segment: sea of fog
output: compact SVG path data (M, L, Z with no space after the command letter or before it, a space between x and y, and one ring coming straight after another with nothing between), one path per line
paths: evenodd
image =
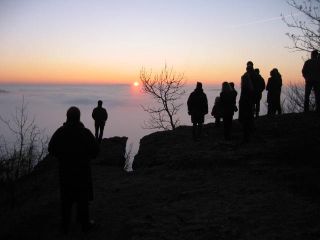
M132 145L132 157L138 151L140 139L144 136L151 133L156 130L147 130L143 128L144 123L149 117L147 113L143 111L141 105L152 105L154 100L143 94L139 88L131 85L0 85L0 113L1 117L11 121L16 110L21 106L23 99L27 105L27 109L30 119L35 119L35 122L39 128L44 129L46 135L51 137L55 130L65 122L67 109L71 106L77 106L81 112L81 120L87 128L94 132L94 122L91 116L92 110L96 106L99 99L103 100L103 105L107 110L109 117L104 130L104 137L123 136L128 136L127 147ZM181 100L183 105L178 116L182 125L191 125L190 117L187 113L187 107L186 103L189 95L193 90L194 86L187 85L185 88L186 94ZM207 95L210 114L214 101L215 97L219 95L221 87L216 85L203 85L204 91ZM0 135L9 142L14 140L13 136L4 124L0 122ZM213 122L214 120L209 113L205 119L205 123ZM261 113L265 114L265 100L261 100ZM239 98L240 92L238 91L237 102ZM236 114L233 118L238 118Z

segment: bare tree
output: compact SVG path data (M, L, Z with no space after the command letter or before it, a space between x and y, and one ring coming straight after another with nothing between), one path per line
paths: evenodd
M143 93L150 95L155 101L155 105L149 106L142 106L143 110L149 114L150 118L145 124L144 128L149 129L161 129L165 130L174 129L178 126L179 122L179 117L178 119L177 114L183 104L178 102L181 97L185 94L185 90L183 88L185 84L184 74L174 72L172 67L169 70L166 64L159 74L155 74L153 75L151 70L147 72L144 67L140 72L140 79L142 83L142 89Z
M43 134L43 130L40 130L35 123L35 119L30 119L27 108L27 105L23 99L20 107L17 107L15 112L9 120L1 116L0 115L0 120L9 130L13 134L15 139L13 143L9 144L4 137L1 138L0 147L0 158L2 163L1 165L5 170L5 179L14 181L24 175L29 174L46 153L48 138Z
M289 6L298 11L298 14L291 14L291 17L287 17L283 16L283 20L292 31L286 35L292 40L293 44L292 50L293 49L300 51L305 51L309 52L315 49L320 50L320 0L288 0L287 2Z
M303 112L304 110L304 106L305 94L304 96L305 91L305 87L303 83L289 83L286 89L285 96L286 94L286 101L285 108L287 112ZM311 110L315 110L315 98L314 94L310 94L310 108Z

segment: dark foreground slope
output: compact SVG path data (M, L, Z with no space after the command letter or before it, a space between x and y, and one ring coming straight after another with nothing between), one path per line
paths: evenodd
M191 127L180 127L176 131L155 133L142 138L139 152L135 159L134 172L127 173L118 168L97 164L93 166L95 200L91 206L92 216L100 225L87 235L83 235L75 223L70 235L64 239L320 239L320 233L320 157L320 118L314 115L289 114L272 118L263 117L256 122L256 130L251 143L242 144L240 126L234 123L234 140L229 142L222 141L222 129L215 128L210 124L205 127L205 136L198 142L191 141ZM22 183L20 189L24 189L17 207L12 211L2 201L0 220L0 239L61 239L58 229L59 211L56 165L52 162L50 166L32 175Z

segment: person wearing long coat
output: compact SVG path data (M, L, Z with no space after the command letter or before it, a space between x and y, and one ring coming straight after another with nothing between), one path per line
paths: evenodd
M204 117L208 112L208 103L206 94L203 92L202 83L198 82L197 83L196 88L190 95L187 101L188 109L188 114L191 115L191 120L193 124L193 139L196 140L201 136L202 128L202 126L204 122Z
M278 69L275 68L271 70L270 75L271 76L268 80L267 86L266 89L268 92L267 96L268 110L268 115L275 115L276 113L280 114L282 113L281 104L281 92L282 82L282 78L278 70Z
M250 140L250 136L253 130L254 124L254 90L252 82L252 80L255 76L255 73L253 68L253 64L250 60L247 65L246 72L241 78L241 90L239 104L239 122L242 124L244 133L244 141L246 142Z
M48 150L50 155L58 159L59 165L59 179L60 187L61 209L62 221L61 225L63 233L68 233L72 207L76 202L77 208L77 216L82 226L82 230L85 231L89 229L91 225L89 218L89 201L93 200L93 193L90 160L98 155L99 148L94 136L80 121L80 110L75 107L71 107L67 112L67 121L58 129L54 133L49 143Z
M224 130L224 136L226 140L229 140L232 126L232 121L235 109L236 101L236 93L232 88L227 82L223 82L222 86L222 90L220 94L220 103L223 120Z

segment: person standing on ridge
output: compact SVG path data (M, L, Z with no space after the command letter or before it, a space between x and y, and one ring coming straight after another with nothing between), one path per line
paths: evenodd
M254 68L253 67L253 62L249 61L246 68L246 73L243 74L241 78L241 90L239 104L239 122L242 124L244 133L244 142L248 142L250 140L250 136L253 130L254 126L254 114L253 110L254 104L254 90L252 80L255 76Z
M102 107L102 103L103 103L100 99L98 102L98 106L95 108L94 109L92 113L92 118L94 119L95 123L95 135L96 139L100 142L102 141L103 133L105 125L106 122L108 118L108 114L105 108Z
M192 130L193 138L194 140L198 140L198 139L201 135L202 130L202 126L204 122L204 117L208 112L208 103L206 94L203 91L202 84L201 82L197 82L196 88L190 95L187 101L188 109L188 114L191 115L191 120L193 124L193 132Z
M77 207L77 219L81 224L82 230L85 232L93 228L94 222L89 219L89 201L93 201L93 193L90 160L97 156L99 149L98 145L93 135L80 121L80 110L76 107L70 107L67 112L67 119L63 126L56 130L51 139L48 146L48 150L50 155L58 159L59 165L59 179L60 187L61 209L62 220L61 224L62 232L66 235L69 231L72 206L76 203Z
M224 130L224 134L225 140L230 140L231 138L230 133L231 135L232 121L235 110L236 100L236 96L232 88L229 84L228 82L223 82L221 91L220 96L221 111L222 111Z
M260 74L260 70L257 68L255 69L254 70L255 74L255 78L252 79L253 86L255 94L254 99L254 113L256 118L260 117L259 116L260 108L260 103L262 96L262 92L264 91L265 87L265 82L263 78Z
M238 110L237 106L236 105L236 99L238 94L235 88L235 86L234 82L229 82L229 86L231 87L234 99L234 105L235 103L234 108L234 112L237 112Z
M305 91L304 108L304 112L309 112L309 106L311 90L313 89L315 95L316 111L320 113L320 65L319 54L317 50L313 50L311 53L311 59L307 60L304 64L302 71L302 74L305 79Z
M266 89L268 92L267 96L268 110L268 115L275 115L276 113L280 114L282 113L281 104L281 95L282 79L281 75L278 70L279 69L275 68L271 70Z

